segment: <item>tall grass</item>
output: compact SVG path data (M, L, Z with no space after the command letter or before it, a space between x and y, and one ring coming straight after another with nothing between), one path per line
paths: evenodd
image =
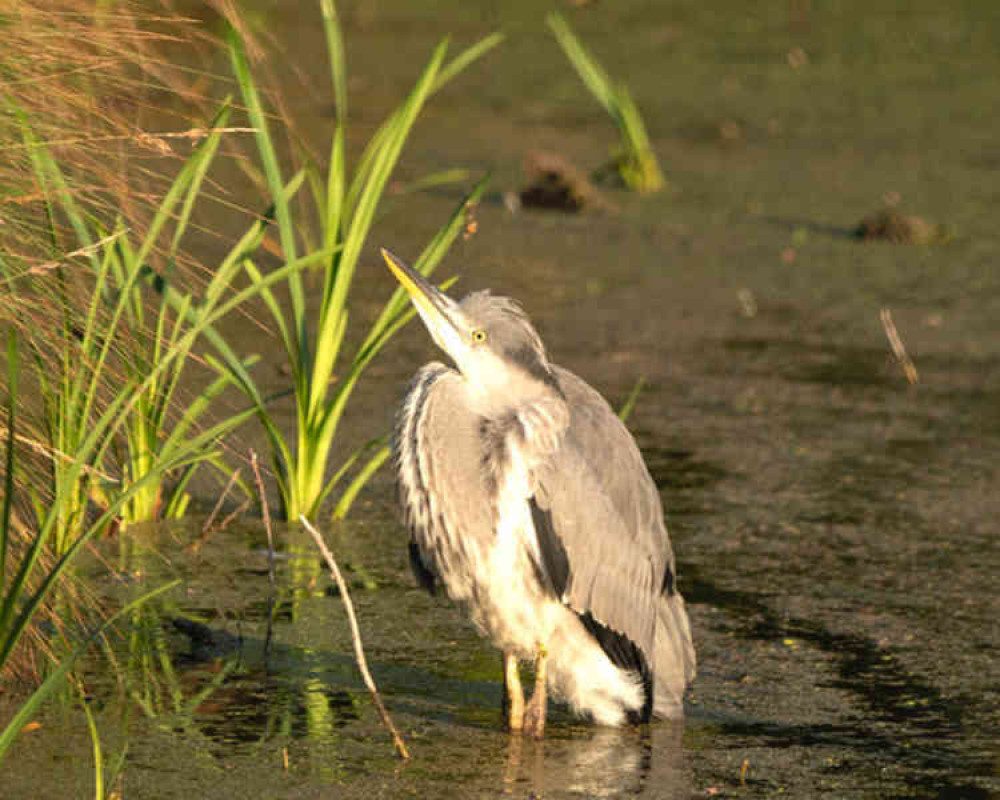
M4 315L9 328L7 389L9 409L0 548L0 671L9 666L24 636L45 609L56 585L86 543L115 521L136 518L151 498L161 498L165 479L213 458L218 439L255 412L253 407L210 426L196 427L200 414L229 378L222 374L175 418L166 413L195 343L203 336L225 346L213 327L225 315L261 291L287 279L290 274L330 256L323 250L285 264L251 287L234 288L240 268L238 250L216 271L198 300L174 287L165 275L154 273L146 261L170 222L174 233L167 256L177 248L202 182L217 149L228 110L224 107L202 143L181 169L143 235L137 241L120 220L109 233L75 198L71 182L47 146L36 137L29 120L20 112L21 132L54 233L57 218L75 233L79 265L68 257L20 270L6 270L2 284ZM19 712L15 722L30 714L66 673L96 634L59 659L59 666ZM11 559L14 503L16 494L32 498L36 519L21 525L19 557ZM17 409L31 409L39 400L43 410L41 436L24 439L16 430ZM23 402L19 388L22 341L26 342L36 403ZM14 457L16 441L43 461L42 477ZM0 755L19 728L14 722L0 738ZM148 317L150 298L159 298Z
M176 359L125 408L126 423L98 448L60 504L54 505L55 489L73 463L93 421L110 398L141 383L189 323L149 291L151 264L172 281L191 287L191 260L180 245L195 199L204 193L202 181L219 145L222 120L177 135L202 144L186 165L172 140L149 132L144 122L154 108L160 125L173 113L189 124L192 104L202 106L185 69L160 57L159 46L183 42L189 56L203 36L195 24L155 2L68 0L22 0L0 14L0 136L5 153L0 172L0 324L18 328L29 366L34 402L25 405L37 434L20 461L19 487L32 497L37 522L55 505L60 518L49 546L61 554L95 508L102 508L197 428L198 418L225 381L197 390L191 403L175 401L188 354ZM155 485L146 484L121 509L120 520L125 523L179 515L187 503L186 485L196 465L189 464ZM215 464L217 456L209 447L202 460ZM156 96L172 98L169 104L151 102Z
M330 476L330 453L347 403L364 370L392 334L413 314L398 290L345 364L341 351L349 319L349 293L362 251L405 143L427 99L501 40L491 35L446 62L447 42L438 45L407 98L376 132L352 169L348 169L345 144L348 119L347 79L342 34L332 0L320 0L329 55L336 115L327 168L305 167L286 180L266 112L240 38L232 32L229 49L268 194L265 208L210 274L196 304L181 269L182 241L230 112L224 108L157 206L150 207L140 224L129 216L109 217L105 191L79 191L77 180L108 177L74 161L68 172L62 165L63 145L50 146L46 134L59 138L36 118L37 97L26 110L14 98L0 98L3 121L17 124L27 171L34 185L30 231L51 258L40 265L4 242L0 254L0 290L12 300L3 314L24 331L40 388L47 467L46 490L36 492L36 516L40 520L62 485L53 546L62 553L94 504L105 509L114 497L141 480L160 461L184 462L184 472L155 483L145 481L120 510L123 523L180 515L187 504L186 486L199 460L222 466L212 448L196 456L186 448L200 418L214 397L232 382L244 392L268 434L285 516L314 516L334 489L341 488L334 514L345 515L361 487L388 456L388 448L378 443L353 455ZM297 421L292 436L280 428L243 355L235 352L209 325L201 330L216 352L205 359L218 377L199 389L192 404L179 413L173 400L191 352L179 344L219 303L232 286L245 281L261 296L282 340L292 379ZM323 284L318 306L307 304L302 278L294 268L285 271L290 307L285 309L271 289L274 272L257 265L255 258L270 225L277 229L283 267L307 262L321 268ZM129 392L141 385L143 389L122 408L128 422L96 447L80 470L79 453L91 431L93 418L122 389ZM467 213L485 188L482 181L473 188L416 263L429 275L463 227ZM305 230L319 229L321 239L300 259ZM238 414L213 428L217 438L244 419ZM112 47L110 40L98 39L94 59ZM292 203L307 185L312 203ZM74 484L64 484L67 473L78 476ZM312 208L316 220L302 218Z
M113 4L87 0L22 0L0 4L0 95L13 99L30 121L38 139L49 144L65 171L72 176L71 189L79 204L110 221L121 215L133 232L144 229L158 198L167 190L178 156L169 141L150 133L150 119L169 125L179 119L190 125L191 108L205 109L206 103L185 65L164 59L161 50L168 45L176 51L182 41L186 58L196 58L208 41L203 27L172 10L170 0L114 0ZM5 148L0 163L0 251L9 264L52 259L74 249L72 231L53 248L47 219L32 179L33 170L27 150L15 144L19 136L20 121L0 105L0 138Z
M620 176L627 186L641 193L652 193L662 189L666 182L650 144L642 117L627 87L611 78L608 74L587 50L562 16L552 12L547 18L547 24L585 85L611 117L619 131L619 149L615 157L615 165Z
M285 181L269 128L268 119L240 39L234 33L230 38L231 60L252 127L271 200L283 259L294 260L299 244L290 198L308 177L324 250L332 254L323 263L323 286L317 310L307 305L301 276L291 273L288 282L291 309L284 309L270 290L261 287L261 294L280 335L293 382L297 427L291 439L276 424L254 380L234 363L232 354L223 350L220 365L255 405L268 436L285 519L315 518L323 502L357 463L361 465L342 491L334 513L344 516L360 487L389 454L386 446L376 446L371 454L357 452L331 476L328 471L331 450L344 410L362 373L393 333L413 314L400 291L395 292L336 381L332 379L340 357L349 318L348 297L362 251L390 177L419 114L429 97L501 40L498 35L489 36L446 63L447 42L440 43L408 96L373 135L352 172L347 169L345 147L348 113L347 82L342 32L332 0L322 0L321 6L330 62L336 118L325 176L310 166ZM478 200L486 184L478 183L423 252L417 267L429 275L463 228L468 208ZM253 285L258 287L264 274L248 254L241 262Z
M271 273L256 286L245 288L221 300L213 299L190 305L190 323L140 381L129 381L97 411L92 414L87 431L55 485L53 497L39 518L37 533L14 578L4 587L10 592L0 613L0 666L21 635L21 628L15 625L16 636L5 638L6 626L15 616L19 620L30 618L59 576L90 537L120 515L122 508L138 493L149 485L155 485L170 471L202 459L227 422L202 430L150 466L149 471L127 485L121 487L92 521L87 517L80 533L67 539L55 565L40 589L23 603L19 604L27 579L56 531L61 507L72 493L89 465L101 462L100 456L128 420L127 412L136 404L138 398L159 380L177 359L182 359L200 335L213 335L212 326L228 313L261 290L286 279L290 272L301 269L329 254L322 251L287 264ZM13 494L15 469L12 465L5 480L10 484L6 498ZM8 363L18 363L17 345L9 345ZM8 376L8 384L16 387L16 372Z
M8 404L6 425L4 493L0 514L0 674L6 669L18 644L41 609L44 602L80 547L100 529L97 523L83 530L69 551L53 563L46 564L42 559L46 541L53 531L56 512L50 512L37 536L17 554L14 549L12 520L17 433L17 406L20 387L20 354L16 333L10 332L7 339L7 370ZM173 587L176 582L140 596L112 615L61 658L58 665L31 694L0 733L0 762L4 757L17 735L43 702L60 686L77 660L94 641L123 615L155 596Z
M90 502L107 507L114 497L129 493L118 518L125 524L181 514L186 503L184 488L198 462L218 460L212 447L193 448L192 430L210 402L229 382L223 375L200 391L181 413L176 413L170 405L196 339L183 336L217 305L236 268L216 271L206 289L204 301L197 305L190 294L176 294L173 311L163 295L152 311L147 306L148 282L166 279L153 273L146 263L168 220L173 223L173 236L166 250L168 275L201 185L216 152L229 109L224 106L210 132L181 169L140 240L133 244L131 233L120 219L111 233L102 230L76 201L66 176L47 146L36 138L28 120L21 115L23 143L29 151L50 219L66 218L85 257L83 268L69 276L70 267L58 260L42 276L27 274L6 283L11 299L20 299L14 321L26 332L40 394L49 459L47 491L37 493L35 505L39 525L52 510L57 516L51 546L61 556L83 524ZM128 398L121 411L124 424L106 427L106 436L84 458L83 453L103 405L114 395ZM39 332L33 329L30 308L37 297L55 298L56 324ZM218 439L250 415L249 411L231 416L195 437L202 443ZM169 490L164 480L147 480L152 473L167 479L166 462L180 465L184 472ZM57 291L39 292L39 283L54 280ZM46 500L58 497L59 486L65 487L60 502L47 505ZM65 481L68 474L78 474L77 480ZM82 291L69 290L71 281ZM116 448L124 453L114 458Z
M129 424L141 403L171 381L178 364L183 364L195 342L204 334L222 344L212 325L258 292L288 279L288 275L330 255L324 250L283 265L253 286L223 295L239 267L235 260L219 272L199 303L165 285L160 288L182 312L176 316L177 325L152 361L143 370L122 373L116 391L99 402L97 397L103 381L109 380L113 336L140 281L154 277L138 254L120 250L125 234L94 243L97 265L92 296L82 330L59 341L77 340L90 363L67 356L64 361L78 369L58 373L48 388L60 397L54 402L60 413L73 421L75 437L71 451L51 453L51 495L45 503L36 503L37 518L17 559L12 559L12 515L19 471L15 454L20 377L20 348L15 330L9 332L7 354L8 413L2 509L0 515L0 673L7 667L24 636L44 609L57 584L86 543L115 520L121 518L138 497L160 485L168 473L201 462L211 454L214 442L237 422L251 414L253 409L191 435L170 434L154 459L148 459L141 474L131 475L107 495L95 514L78 513L72 528L66 527L66 510L81 502L80 495L91 496L94 478L113 442ZM25 702L0 736L0 760L28 718L65 678L75 661L110 625L167 586L127 604L59 660L58 666ZM195 157L174 185L178 188L191 181L201 162ZM103 328L96 326L97 307L109 297L114 298ZM114 258L122 258L120 282L111 284ZM44 384L46 361L36 353L38 380Z
M199 432L161 454L142 475L118 488L98 514L80 516L77 530L62 530L65 507L76 498L85 473L94 469L124 426L140 398L159 382L178 360L183 360L200 335L216 337L211 326L256 293L288 278L288 274L330 255L323 251L289 262L260 281L258 285L242 289L223 298L219 296L237 268L234 264L220 274L218 285L209 285L210 297L195 303L185 296L171 295L185 309L187 324L144 375L125 379L117 392L87 415L88 424L73 452L55 459L66 466L55 473L50 501L40 506L37 523L15 564L11 562L12 514L18 470L15 456L16 424L19 395L20 349L15 331L8 334L8 415L3 507L0 523L0 577L3 581L0 602L0 671L5 668L35 618L40 613L56 585L86 543L121 515L125 507L146 488L158 485L167 473L202 460L229 421ZM73 662L108 624L137 606L144 597L128 605L59 662L59 666L32 695L0 737L1 757L24 721L66 675ZM93 368L85 370L84 389L75 395L74 406L90 403L96 393ZM105 336L92 354L103 364L107 361L112 336ZM125 312L120 302L111 316L115 323ZM128 281L136 282L148 270L130 272ZM118 297L128 297L131 284L119 287ZM58 533L65 537L56 551L51 547ZM99 259L102 270L109 271L107 255ZM99 244L100 248L114 247L115 242ZM46 562L42 556L54 553L54 559Z
M22 0L0 11L0 141L5 155L0 160L0 327L10 338L0 385L7 389L8 421L0 435L6 442L0 517L0 679L38 677L39 685L0 734L0 759L31 714L62 684L80 655L113 624L148 598L139 597L95 628L88 623L90 601L66 575L84 545L114 521L145 516L143 496L159 496L168 476L192 467L197 453L211 453L213 440L161 423L157 448L174 432L189 442L138 470L128 468L139 438L126 436L150 410L142 408L144 398L163 397L184 359L171 354L163 372L142 366L145 355L173 348L186 329L170 327L134 317L147 291L152 218L151 200L169 186L174 167L129 169L128 155L170 152L159 139L143 134L144 103L154 91L180 87L178 72L155 55L153 47L183 32L197 37L194 26L162 13L156 33L142 19L156 11L124 1L102 10L87 0ZM31 669L40 653L54 659L50 670ZM92 628L82 638L70 632Z

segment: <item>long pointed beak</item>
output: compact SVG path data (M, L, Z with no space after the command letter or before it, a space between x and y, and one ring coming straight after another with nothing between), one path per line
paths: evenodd
M462 332L460 328L461 314L456 303L449 297L427 281L422 275L386 249L382 248L381 253L388 266L402 286L406 290L429 332L441 348L454 355L455 348L460 346L462 339Z

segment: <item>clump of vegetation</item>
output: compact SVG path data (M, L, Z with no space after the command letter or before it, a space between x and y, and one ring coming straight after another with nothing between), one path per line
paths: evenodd
M583 172L559 154L542 151L533 151L526 157L525 166L531 180L528 186L520 191L519 198L523 206L558 210L574 213L590 208L610 208L608 204Z
M215 438L192 429L197 414L169 401L186 357L172 347L183 334L187 348L196 340L161 316L153 324L142 324L149 300L146 283L154 261L178 267L185 255L178 247L159 249L163 226L174 226L176 244L186 224L173 210L216 141L205 142L208 132L183 131L179 141L204 141L168 202L157 204L170 185L179 157L165 139L144 132L142 122L150 93L172 96L182 91L181 74L155 55L155 47L168 39L199 38L190 23L158 13L158 33L149 28L135 6L122 1L106 12L85 0L23 1L5 10L0 20L4 44L0 57L0 233L0 328L8 339L7 364L0 381L10 417L0 433L6 440L0 532L0 677L6 685L19 678L42 683L1 736L0 755L39 701L56 687L93 636L71 636L95 618L92 598L65 577L77 554L93 536L120 523L183 511L185 493L178 476L212 454ZM159 414L158 428L143 441L133 434ZM50 657L60 666L49 674L45 664ZM150 444L162 455L149 457Z
M867 216L859 223L854 232L856 237L863 240L880 240L900 244L908 244L927 245L948 242L954 234L947 226L931 223L918 216L906 215L891 209L883 209Z
M28 0L0 21L6 44L0 59L0 140L13 156L0 167L4 204L0 211L0 326L8 335L7 372L0 376L9 414L0 439L6 446L0 517L0 672L7 672L82 547L103 531L137 522L182 516L188 504L187 488L194 469L206 464L229 472L220 452L226 434L255 415L268 431L285 513L313 517L352 467L358 467L336 503L341 516L388 452L383 442L354 454L331 476L326 474L338 423L365 368L413 312L400 289L392 296L347 365L337 365L348 322L349 292L364 243L409 133L427 99L500 40L490 36L447 62L444 42L435 51L409 96L378 130L351 172L346 163L347 86L341 35L332 0L320 0L331 60L337 120L326 171L308 165L286 179L241 36L230 34L229 51L250 127L232 128L229 99L205 122L175 133L149 133L141 126L143 89L190 98L190 88L172 82L163 63L146 48L155 39L129 3L116 3L108 13L77 0L54 6ZM263 194L245 230L215 264L200 264L184 249L196 206L214 193L209 171L229 136L252 134ZM286 347L298 422L291 438L278 426L252 375L253 354L239 353L216 329L217 322L252 298L261 299ZM55 669L0 736L0 759L28 715L67 674L74 660L113 620L143 601L139 598L80 641L64 643ZM468 212L485 188L485 179L472 188L417 262L429 275L464 226ZM251 400L243 410L208 424L204 413L230 384ZM324 279L318 317L307 315L302 272L312 268ZM215 374L185 392L186 369L195 361ZM265 244L281 258L265 268L256 261ZM278 288L287 288L290 311L279 302ZM146 150L138 168L127 150ZM276 249L266 238L272 228L278 237Z
M192 100L200 100L187 84L182 70L159 57L155 48L169 41L201 42L201 35L190 21L126 2L109 5L70 0L53 3L27 0L2 19L5 47L0 63L0 138L7 156L0 167L0 182L4 187L0 219L0 325L19 331L37 400L24 409L33 444L19 459L18 486L29 497L38 525L52 507L59 517L49 546L60 556L87 522L87 513L108 507L120 491L139 480L161 456L167 459L191 432L206 404L200 397L181 404L172 402L189 353L177 358L121 410L123 423L94 449L74 483L57 492L112 398L136 390L185 329L186 321L172 318L149 291L148 279L155 269L166 275L192 274L197 266L180 245L222 133L222 120L173 133L149 132L144 122L151 96L182 98L190 113ZM146 484L123 505L113 524L178 516L188 502L184 488L196 464L182 458L184 475L165 472L159 485ZM197 146L186 164L180 164L188 142ZM201 460L214 461L210 447Z
M619 148L614 157L613 166L626 186L641 193L654 193L664 188L666 182L650 143L642 117L627 87L611 78L586 49L561 15L554 13L547 16L547 23L583 82L611 117L619 131Z
M161 292L160 300L150 303L150 289L166 280L147 264L169 220L174 225L170 243L161 248L170 272L196 200L219 143L229 108L223 108L206 137L180 171L152 217L142 238L136 242L121 217L108 232L75 200L70 181L46 145L36 138L28 120L22 117L22 137L35 165L35 177L49 206L48 217L67 219L79 244L80 264L56 259L47 275L30 271L12 277L7 285L14 324L24 332L40 391L45 450L51 456L42 474L46 489L34 503L39 523L54 506L58 517L52 545L61 556L84 523L89 504L106 508L118 495L137 485L114 520L123 524L181 516L188 502L185 488L195 467L204 461L218 463L212 443L245 419L249 413L233 415L196 436L191 435L211 400L227 385L228 377L215 380L179 408L173 399L198 334L217 314L238 267L226 265L216 270L198 303L188 294ZM122 399L121 413L93 449L87 447L103 410ZM169 463L164 475L180 467L184 472L171 485L143 480ZM74 474L79 462L86 468L58 494L65 475ZM41 498L59 497L63 502L46 504ZM50 317L39 327L39 313ZM41 285L54 280L56 287Z
M275 422L256 383L227 350L221 350L223 361L218 367L251 399L267 432L285 519L315 518L321 505L363 453L356 453L330 477L327 472L331 450L345 407L362 373L396 330L414 314L398 288L349 362L342 377L330 388L348 323L348 297L362 249L389 180L420 111L431 96L466 67L498 43L500 36L490 36L445 63L446 43L439 44L406 100L390 115L370 140L352 173L346 166L345 143L348 112L343 38L332 0L321 0L337 117L325 176L310 166L284 181L264 109L239 37L231 37L231 58L257 144L284 259L295 260L299 245L290 200L305 179L310 187L321 238L323 288L317 318L309 320L301 275L289 274L290 313L283 309L268 288L261 285L261 294L281 336L293 382L296 413L294 439L290 440ZM417 268L429 275L465 225L466 214L486 186L481 182L462 202L419 259ZM334 516L344 516L361 486L389 455L385 444L376 446L342 493ZM238 257L253 285L260 285L263 274L247 251ZM263 226L246 240L248 251L256 248L263 233Z
M59 486L53 504L34 530L22 530L18 541L14 519L15 476L17 466L18 416L17 411L20 392L20 355L17 336L12 330L8 335L6 353L7 360L6 381L8 396L5 437L3 499L0 508L0 602L0 675L8 675L19 644L37 622L59 581L83 546L116 514L134 492L141 488L141 482L121 494L101 516L89 524L82 522L78 534L62 554L54 557L49 546L59 519L59 507L67 488L72 485L84 466L82 462L72 467ZM170 583L137 598L107 618L80 642L59 656L58 664L26 699L0 734L0 761L4 756L15 738L44 700L58 688L83 652L119 618L149 599L173 587ZM118 404L113 404L97 423L107 425L115 418ZM89 449L101 440L101 430L87 440L82 454L86 457ZM145 480L154 481L161 476L154 470Z

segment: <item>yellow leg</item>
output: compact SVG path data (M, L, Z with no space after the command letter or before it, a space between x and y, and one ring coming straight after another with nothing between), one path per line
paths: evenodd
M504 653L504 679L505 687L503 703L504 718L509 731L518 732L522 730L524 721L525 704L522 686L520 679L517 658L511 653Z
M524 726L525 732L539 739L543 737L545 728L547 709L546 673L547 653L545 645L539 642L536 661L536 673L535 686L532 696L525 709L524 720Z

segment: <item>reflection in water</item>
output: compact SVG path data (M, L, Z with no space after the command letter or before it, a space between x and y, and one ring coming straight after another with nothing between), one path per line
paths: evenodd
M537 740L514 735L510 739L503 775L504 793L512 796L547 797L562 793L595 798L618 797L634 797L661 798L686 795L682 767L683 754L681 744L683 720L659 723L639 729L590 728L574 729L574 736Z
M200 555L198 581L192 579L185 594L143 606L144 617L130 641L140 656L155 652L158 672L135 676L164 690L142 704L159 735L170 730L169 737L138 753L150 734L145 727L130 747L150 773L169 772L176 763L190 764L190 742L207 770L234 763L249 771L259 764L279 765L286 779L337 787L337 796L363 798L416 796L469 798L500 795L519 798L616 797L670 798L690 796L681 767L681 724L658 723L644 728L611 729L571 724L559 714L545 741L509 736L501 730L495 702L500 690L496 673L482 666L483 658L495 665L492 651L477 659L456 641L450 608L426 605L405 616L399 610L410 607L410 590L381 578L379 590L361 594L367 621L372 622L368 639L379 684L422 752L403 768L395 760L360 685L353 659L344 651L343 610L318 581L319 563L290 530L279 537L277 580L271 586L260 550L237 550L223 535L208 543ZM159 578L160 563L188 564L166 547L155 560L144 548L134 548L123 567ZM408 632L417 617L428 630L443 630L454 648L442 648L434 636L425 649L424 638ZM356 562L354 552L365 540L352 528L337 548ZM364 546L369 554L391 552L381 541ZM189 773L193 785L208 778L195 767ZM209 573L206 564L225 565L225 571ZM396 575L381 563L382 575Z

